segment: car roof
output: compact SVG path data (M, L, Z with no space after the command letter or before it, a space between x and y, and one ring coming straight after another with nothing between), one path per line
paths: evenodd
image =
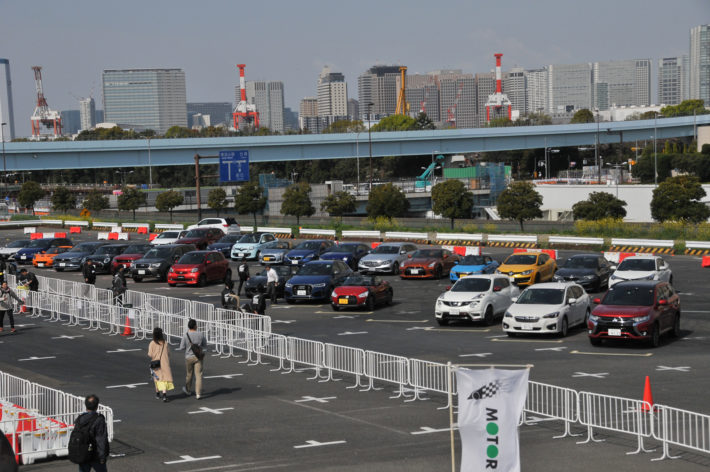
M583 257L588 258L594 257L595 258L599 258L600 256L600 254L590 253L583 253L581 254L576 254L569 257L567 259L579 258Z
M543 283L538 283L527 287L526 290L535 289L551 289L549 288L563 289L577 284L573 282L547 282Z
M618 287L632 287L634 286L646 288L652 288L656 286L661 284L665 284L667 282L656 280L630 280L628 281L621 281L609 288L610 290L614 289Z
M194 250L196 251L191 251L188 253L186 254L197 254L195 253L204 254L217 253L222 254L221 251L211 250Z
M656 256L652 254L647 254L649 255L639 255L631 256L624 258L624 260L631 259L656 259L661 257L657 256Z
M336 260L313 260L315 261L310 261L305 263L304 265L327 264L332 264L338 261Z
M491 280L495 278L507 278L507 276L500 274L473 274L462 277L460 277L459 280L466 279L487 279Z

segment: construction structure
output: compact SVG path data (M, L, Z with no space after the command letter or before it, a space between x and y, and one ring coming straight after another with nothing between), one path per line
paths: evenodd
M399 66L400 76L400 85L395 112L395 114L400 115L409 115L409 104L406 100L406 76L407 66Z
M463 89L463 83L459 83L457 89L456 97L452 106L447 109L447 117L446 121L451 128L456 128L456 112L458 105Z
M239 130L246 126L251 126L255 129L259 129L259 115L255 104L249 104L247 101L245 74L245 64L236 64L239 69L240 85L240 100L235 106L233 114L233 126L235 130Z
M508 97L502 92L501 63L502 53L496 53L494 55L496 59L496 67L495 71L496 85L496 89L495 93L489 96L485 107L486 109L486 122L490 124L491 118L491 109L493 109L493 118L506 117L510 120L512 117L512 104ZM507 107L507 115L503 115L504 111L504 107Z
M31 66L34 73L36 87L37 99L35 108L31 118L31 127L32 131L31 140L51 139L55 139L61 136L62 132L62 127L61 116L59 112L50 109L44 96L43 89L41 71L41 66ZM43 126L51 131L43 133Z
M15 139L14 117L10 71L9 60L7 59L0 58L0 65L5 65L6 96L7 112L7 119L5 119L2 108L2 100L0 100L0 122L8 123L10 132L9 135L10 140ZM0 138L4 141L5 139L4 128L0 126Z

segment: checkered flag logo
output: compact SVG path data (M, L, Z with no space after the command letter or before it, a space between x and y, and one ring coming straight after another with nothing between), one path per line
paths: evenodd
M502 382L498 380L494 380L471 393L467 399L480 400L488 398L494 397L498 392L503 390L503 386Z

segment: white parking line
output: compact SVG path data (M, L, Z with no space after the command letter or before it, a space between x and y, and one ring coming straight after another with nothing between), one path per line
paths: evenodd
M118 353L129 352L140 351L143 349L116 349L118 350L106 351L108 353Z
M197 458L188 455L184 455L180 456L181 460L169 461L163 463L166 465L179 464L183 463L206 460L217 459L223 457L218 455L213 456L209 456Z
M317 447L324 446L342 444L343 444L347 442L343 440L337 441L324 442L320 442L313 440L307 440L306 443L307 444L294 446L292 447L297 449L304 448Z
M55 359L56 357L57 356L53 356L39 357L32 356L28 358L18 359L18 361L31 361L36 360Z
M685 372L689 372L689 371L691 367L689 366L672 367L660 365L661 366L657 366L656 370L659 371L674 371Z
M369 333L365 331L355 332L345 331L347 332L339 333L338 332L338 336L352 335L367 334Z
M585 355L613 356L619 356L640 357L649 357L653 355L653 353L620 353L598 352L583 352L575 350L569 352L572 354Z
M571 376L574 377L590 377L602 379L609 375L610 374L605 372L601 373L592 373L576 372Z
M442 432L447 432L452 430L458 430L458 425L454 424L453 428L443 428L437 429L425 426L424 427L420 427L420 430L411 432L410 434L415 435L429 434L433 433Z
M329 403L329 400L332 400L338 398L336 397L320 397L306 396L302 396L300 400L295 400L296 403L307 402L313 401L319 403Z
M460 354L459 357L479 357L484 358L488 356L492 355L492 353L477 353L473 354Z
M109 389L118 388L123 388L134 389L142 385L148 385L148 383L144 382L142 383L127 384L121 385L108 386L105 388Z
M188 414L192 414L209 413L217 415L221 415L225 413L222 412L235 409L232 407L213 409L206 407L200 407L198 411L189 411Z
M50 339L67 339L72 340L76 338L80 338L85 336L83 335L75 335L73 336L64 335L60 336L53 337Z

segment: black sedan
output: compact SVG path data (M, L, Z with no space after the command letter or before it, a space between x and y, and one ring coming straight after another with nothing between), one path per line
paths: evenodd
M259 287L266 289L267 281L266 269L251 275L245 284L245 292L247 296L252 296L259 292ZM276 292L277 298L284 298L284 287L287 282L299 268L290 266L273 266L274 270L277 272L279 280L276 286Z
M597 292L608 286L609 278L612 272L611 265L605 258L597 254L579 254L571 257L566 260L563 265L559 267L553 278L554 281L567 282L574 282L582 285L585 289Z

